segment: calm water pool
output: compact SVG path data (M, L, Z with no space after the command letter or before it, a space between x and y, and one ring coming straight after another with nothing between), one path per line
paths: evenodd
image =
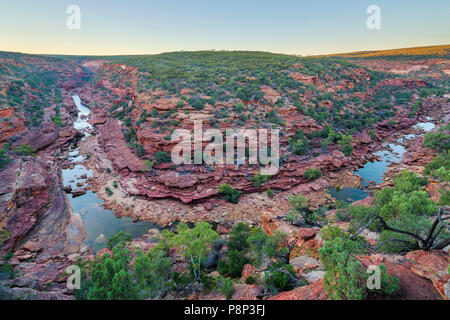
M68 196L73 212L81 217L83 221L86 234L86 244L94 251L98 251L106 246L106 240L120 231L128 232L133 238L147 233L149 229L156 228L155 225L149 222L138 222L134 223L130 217L117 218L112 210L105 209L103 206L104 201L97 197L96 194L89 190L86 194L78 197ZM86 175L88 179L93 176L92 172L86 168L83 164L77 164L71 169L62 169L63 181L65 186L69 185L74 189L79 188L75 185L80 182L86 183L86 179L80 179L81 175ZM85 134L84 139L89 136L88 130L93 128L87 121L90 111L87 107L82 104L78 95L74 95L73 99L79 111L77 119L73 126ZM71 162L78 162L85 159L79 153L77 148L68 153ZM83 184L82 188L86 187Z
M399 163L406 150L402 145L393 143L391 143L386 146L392 150L384 150L374 153L380 157L380 161L368 162L361 168L353 173L362 176L362 189L358 188L344 188L338 191L334 188L329 188L329 194L338 200L348 201L351 202L361 200L367 197L369 194L366 188L370 183L368 182L373 181L377 184L383 183L383 175L387 172L389 164L394 163ZM435 128L435 124L431 122L423 122L415 124L414 128L420 128L427 132ZM412 139L418 135L413 134L407 134L397 140L400 144L405 140Z

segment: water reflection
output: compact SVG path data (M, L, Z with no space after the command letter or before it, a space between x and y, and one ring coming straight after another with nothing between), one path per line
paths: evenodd
M371 183L379 184L383 182L383 175L387 172L389 164L394 163L399 163L406 150L403 146L399 144L389 143L386 150L379 151L373 154L380 157L380 160L372 162L368 162L361 168L353 173L361 176L363 189L355 188L345 188L338 190L331 188L328 190L331 196L339 200L347 201L351 202L361 200L365 198L369 195L367 188ZM435 128L435 124L431 122L424 122L415 124L414 128L421 129L425 132L427 132ZM407 140L417 137L415 134L407 134L397 140L398 143L402 143ZM427 120L432 120L428 116Z
M128 232L133 238L147 233L149 229L157 227L149 222L138 222L134 223L130 217L118 218L114 215L113 211L103 208L104 201L98 198L92 191L88 190L84 195L78 197L68 196L73 212L80 215L83 221L86 234L86 243L93 251L98 251L106 246L106 240L120 231ZM62 170L63 180L65 186L71 185L72 189L83 188L86 186L86 179L93 177L92 171L87 169L84 165L77 163L85 159L79 153L77 148L68 153L69 159L73 164L70 168ZM73 126L85 134L84 140L89 135L88 131L93 128L87 121L90 111L87 107L82 104L78 95L74 95L73 99L79 111L77 119Z

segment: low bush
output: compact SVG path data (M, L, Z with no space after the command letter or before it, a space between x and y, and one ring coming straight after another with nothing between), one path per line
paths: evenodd
M234 189L231 185L227 184L221 184L218 189L218 193L223 196L225 200L231 203L235 203L234 204L238 203L240 197L242 193L241 191Z

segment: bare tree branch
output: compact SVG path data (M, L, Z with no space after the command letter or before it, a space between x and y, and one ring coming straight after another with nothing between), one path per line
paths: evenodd
M371 250L371 253L373 253L380 249L381 247L387 243L392 242L403 242L409 245L413 244L409 241L402 239L396 239L392 238L384 241L376 247Z
M442 217L442 208L440 208L436 219L431 226L429 230L425 239L418 234L413 233L408 231L400 230L392 227L387 224L383 217L378 214L372 217L366 225L362 225L358 231L350 236L349 239L353 239L360 234L367 228L376 220L378 219L382 225L381 228L384 230L391 231L395 233L407 235L413 238L418 241L419 245L415 245L413 241L411 241L400 239L388 239L371 251L373 252L377 250L387 243L392 241L403 242L408 244L412 246L416 246L418 250L419 249L427 250L434 249L442 249L450 244L450 239L446 239L434 246L436 239L443 230L445 229L449 230L450 229L448 225L444 223L444 221L450 219L450 216ZM436 232L439 225L440 227Z
M450 230L450 226L444 223L443 221L449 219L450 217L450 216L443 218L442 217L442 210L441 208L439 209L438 218L440 223L445 227L446 227L447 230Z
M445 240L444 240L438 244L434 247L431 249L434 249L441 250L450 245L450 238L449 238Z
M382 218L378 215L375 215L375 216L371 218L369 222L365 225L361 227L360 227L359 231L354 234L351 236L350 237L351 240L355 238L355 237L361 233L367 228L377 219L381 219Z

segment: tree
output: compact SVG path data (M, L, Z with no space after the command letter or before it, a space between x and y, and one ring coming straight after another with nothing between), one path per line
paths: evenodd
M134 274L140 290L145 292L145 296L151 298L159 297L167 288L168 283L172 277L173 272L172 267L173 264L171 259L167 257L167 253L163 250L157 247L149 251L147 255L140 253L135 260L134 265Z
M58 114L52 117L51 118L55 125L55 127L59 129L62 125L62 121L60 115Z
M450 134L446 133L450 130L450 125L447 124L445 127L439 129L439 131L434 133L426 133L423 145L435 149L441 153L437 154L433 160L425 165L425 169L424 173L442 181L450 182L450 159L448 156L448 152L450 145Z
M127 247L131 238L128 234L121 232L108 240L108 247L113 250L97 256L89 264L90 274L90 278L87 277L87 272L83 272L82 290L76 292L78 298L86 298L90 300L131 300L143 298L154 298L159 296L168 290L171 286L173 278L172 260L167 256L167 246L163 242L159 244L145 253L136 248L133 249L133 254ZM84 270L84 265L79 266Z
M265 231L259 228L255 228L257 229L252 230L251 234L248 238L248 242L250 246L250 250L249 251L252 264L258 265L264 261L270 260L271 262L279 260L288 263L289 251L287 247L286 235L277 230L274 234L270 236L265 233Z
M332 236L324 238L324 244L319 250L319 256L322 263L327 271L324 280L324 287L328 294L330 300L360 300L365 298L369 295L395 295L399 288L399 279L387 273L385 265L380 265L380 289L367 289L367 282L368 277L367 268L356 256L366 252L364 243L361 238L356 239L349 239L345 233L337 227L328 230L324 235Z
M168 243L173 246L180 246L184 257L190 262L191 270L193 271L195 279L199 280L200 278L201 267L206 257L210 247L214 240L218 238L218 234L212 229L210 224L206 222L197 222L194 228L190 229L187 224L180 222L177 227L177 234L167 234Z
M324 280L324 287L328 295L331 300L360 300L365 298L367 294L365 282L367 277L364 269L359 262L353 255L359 252L359 249L354 241L338 237L332 241L325 241L323 245L319 250L320 260L327 271Z
M107 248L111 250L115 247L124 243L130 242L132 240L130 234L121 231L112 237L108 239L107 244Z
M234 277L240 277L243 269L244 265L250 262L249 258L247 257L247 253L250 246L248 242L248 238L250 235L250 229L247 224L242 223L238 223L230 234L230 237L227 243L228 250L223 257L219 260L218 268L221 274L225 274Z
M272 294L276 294L280 291L289 290L294 287L301 282L295 278L295 272L293 268L290 264L276 263L275 265L269 266L268 270L264 274L264 288Z
M404 171L394 178L394 187L387 187L376 194L376 203L374 207L358 210L352 208L351 213L353 215L352 226L358 230L354 235L360 234L364 228L371 228L381 232L380 243L376 249L395 252L404 252L412 250L420 250L442 249L450 244L450 234L444 221L449 220L450 215L441 211L437 206L421 188L428 183L426 178L418 176L412 172Z
M105 253L91 262L90 266L91 280L92 286L89 288L87 298L90 300L130 300L138 298L138 291L136 283L128 272L131 258L129 249L125 249L125 244L122 242L113 249L112 254Z
M138 294L137 287L134 283L132 276L126 271L122 269L119 272L115 274L112 280L111 290L108 294L107 299L110 300L135 300L138 298Z

